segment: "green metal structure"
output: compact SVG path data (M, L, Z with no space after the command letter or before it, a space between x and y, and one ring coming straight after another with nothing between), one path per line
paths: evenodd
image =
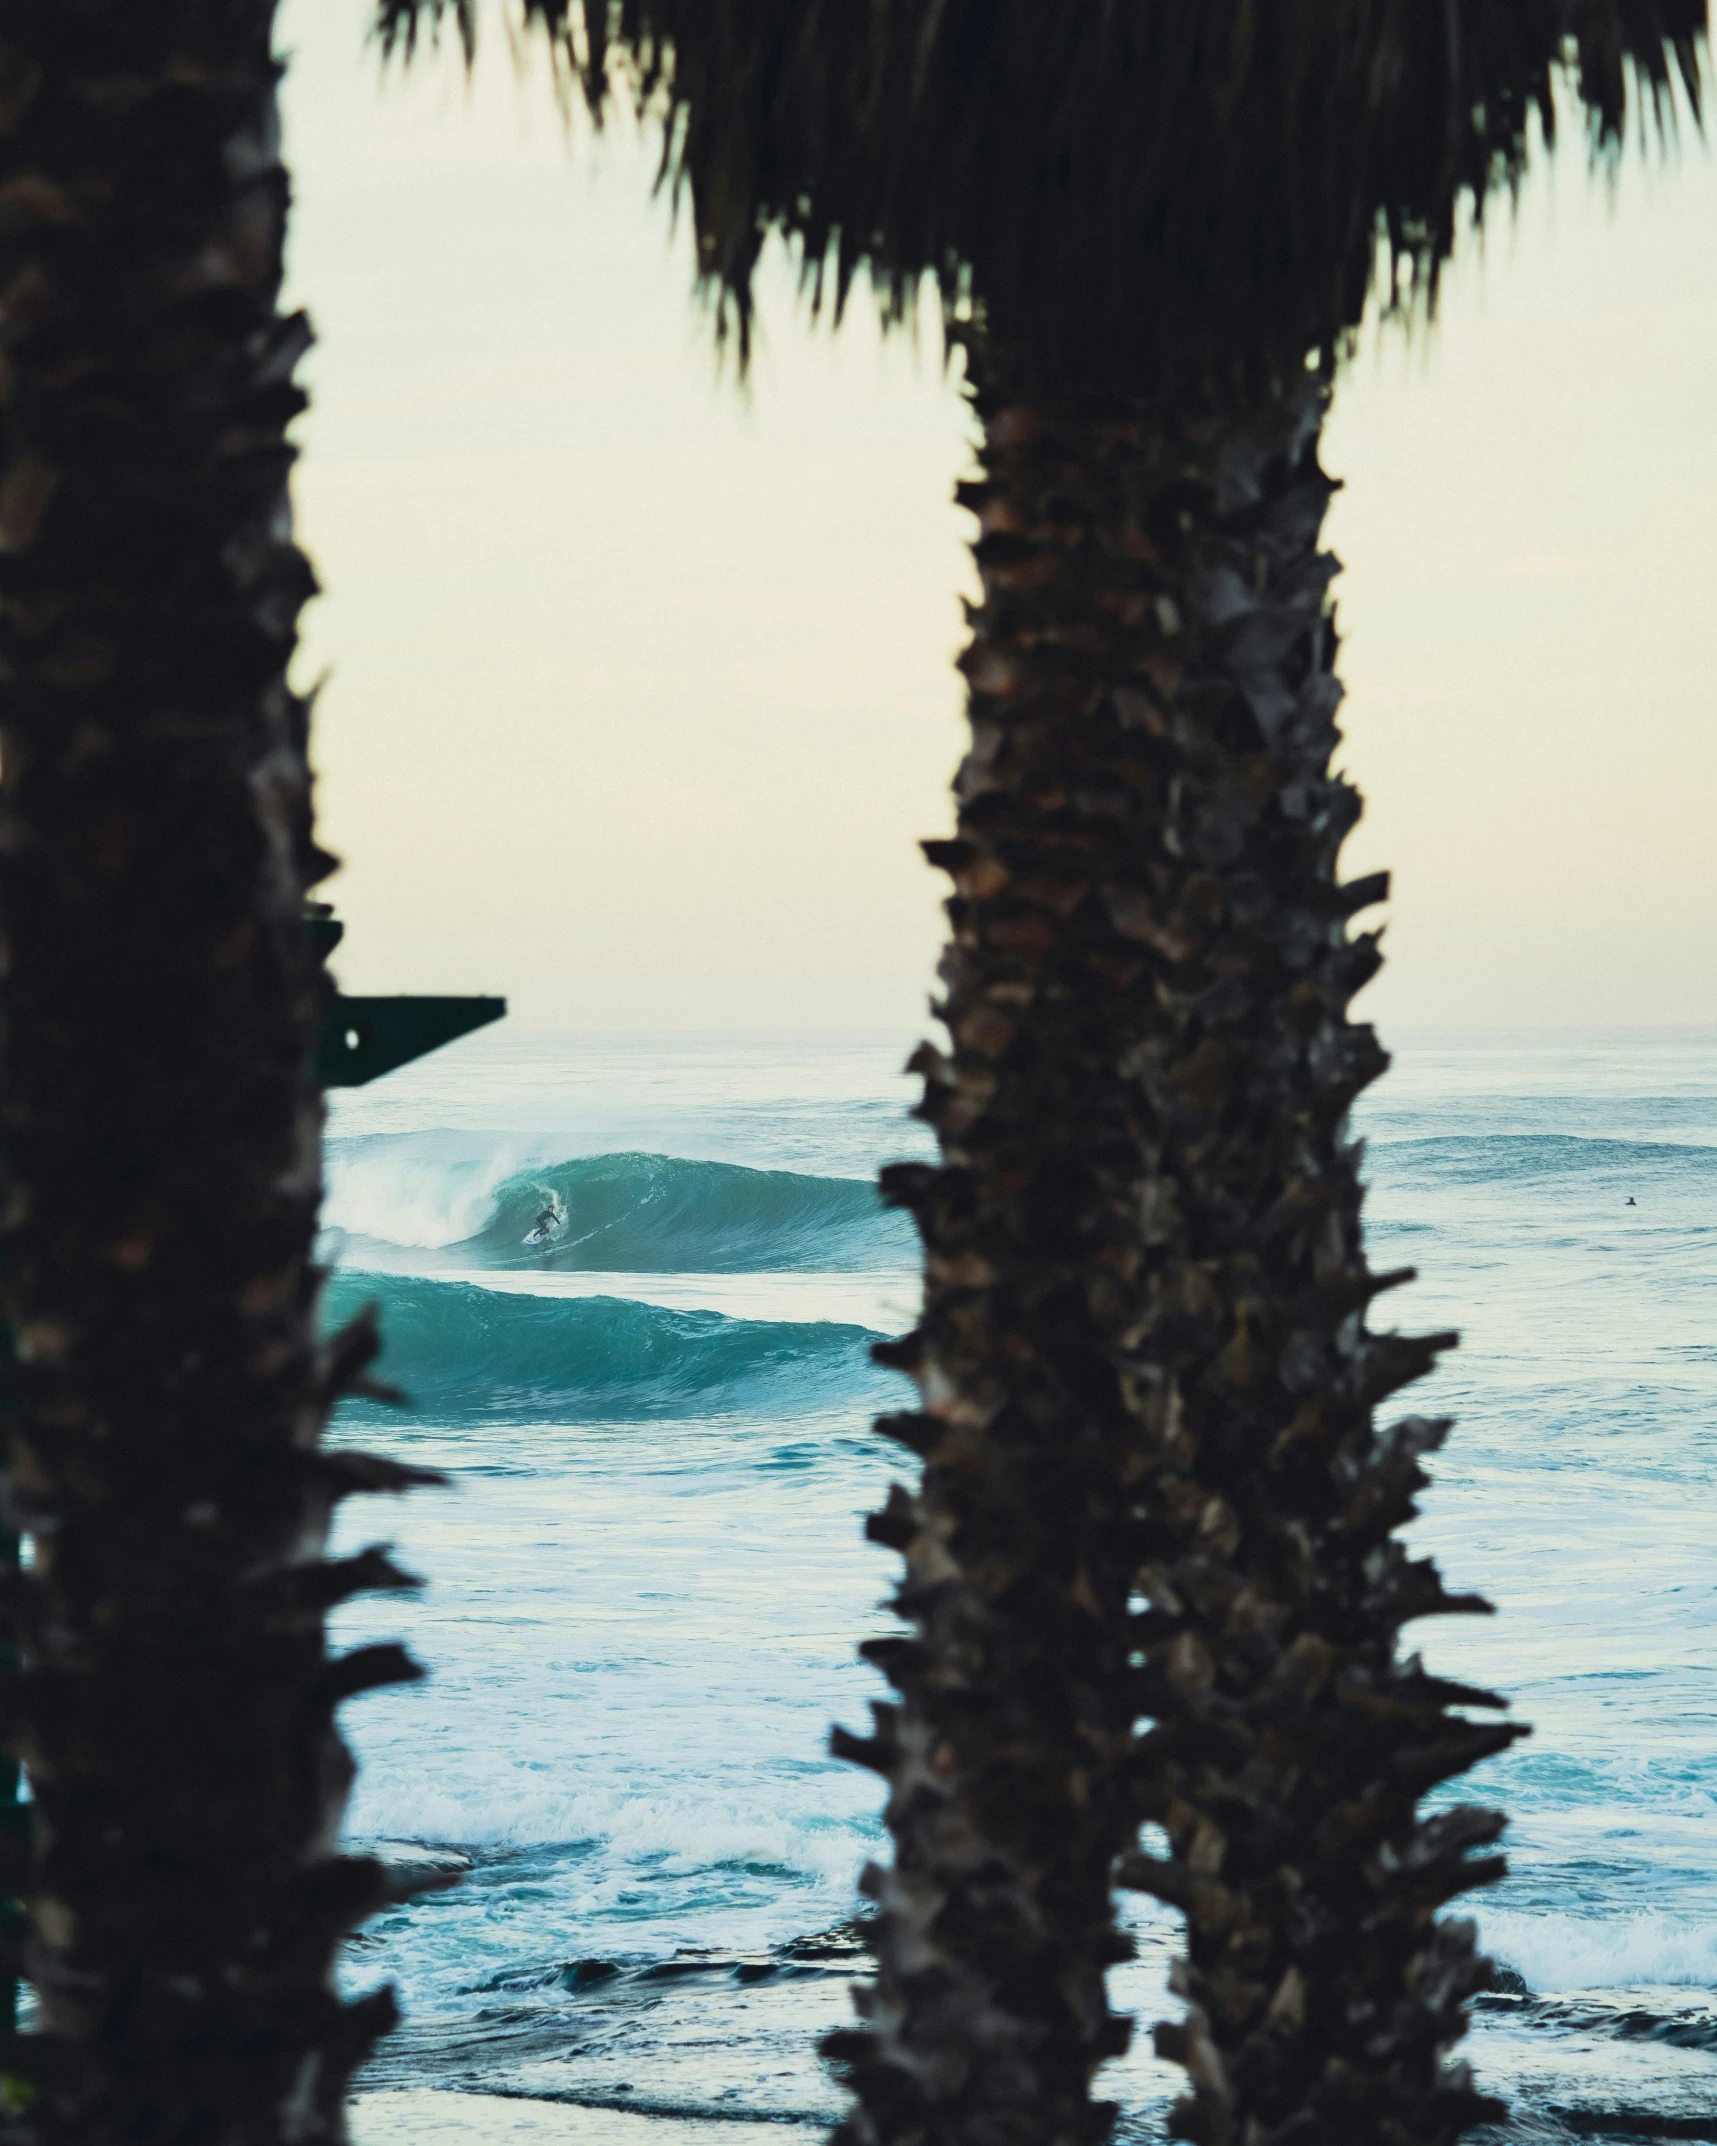
M329 1012L318 1043L316 1074L323 1088L363 1085L505 1015L506 1000L494 997L399 996L369 997L338 994ZM312 905L307 921L318 953L326 960L343 937L344 927L325 904Z

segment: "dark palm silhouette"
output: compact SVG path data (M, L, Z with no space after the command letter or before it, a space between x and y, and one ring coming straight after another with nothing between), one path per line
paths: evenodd
M1655 102L1704 21L1692 0L1162 1L1082 8L999 0L597 0L532 8L599 92L612 48L677 115L670 163L689 188L703 271L743 347L752 264L771 227L797 232L837 306L862 263L897 316L931 276L966 338L984 443L970 757L961 776L945 1055L921 1059L944 1165L890 1177L927 1242L925 1320L898 1355L925 1401L891 1428L926 1464L874 1526L906 1553L906 1637L876 1651L901 1696L861 1754L889 1779L896 1868L878 1877L869 2025L839 2049L857 2092L854 2138L1101 2137L1091 2076L1126 2031L1107 2011L1112 1872L1178 1903L1190 1928L1181 2129L1207 2140L1446 2140L1485 2106L1441 2060L1483 1970L1435 1907L1495 1871L1487 1813L1416 1817L1417 1797L1508 1737L1450 1710L1477 1699L1398 1660L1400 1625L1451 1604L1396 1542L1434 1426L1375 1432L1373 1406L1429 1364L1436 1344L1372 1334L1346 1108L1382 1058L1345 1006L1376 957L1345 925L1378 887L1338 888L1334 857L1357 804L1328 773L1335 701L1316 440L1334 356L1372 281L1380 227L1406 284L1430 291L1461 197L1509 180L1565 42L1600 141L1620 137L1629 63ZM36 1560L7 1598L20 1658L7 1718L36 1790L35 1859L13 1863L46 2031L8 2045L42 2134L89 2141L336 2139L345 2081L389 2007L343 2007L329 1977L337 1935L385 1896L384 1873L332 1849L350 1767L332 1722L341 1695L410 1672L395 1648L328 1662L324 1610L397 1574L376 1554L333 1567L320 1556L332 1503L406 1478L318 1443L374 1341L315 1342L316 1031L326 993L300 913L326 863L311 841L305 707L284 680L309 576L284 512L302 324L277 313L282 222L268 0L8 0L0 15L0 907L5 952L0 1309L11 1332L7 1484Z
M877 1975L833 2053L855 2090L851 2146L1103 2138L1114 2112L1090 2096L1094 2072L1130 2032L1108 2009L1103 1971L1129 1951L1112 1912L1112 1879L1172 1902L1187 1918L1186 2017L1156 2039L1190 2074L1174 2129L1213 2146L1432 2146L1498 2110L1447 2056L1488 1973L1468 1924L1434 1921L1445 1902L1500 1875L1498 1814L1462 1806L1422 1819L1419 1799L1519 1733L1472 1716L1501 1702L1430 1676L1398 1644L1409 1620L1487 1605L1453 1599L1396 1538L1446 1424L1373 1419L1451 1340L1375 1330L1369 1307L1396 1280L1366 1265L1349 1107L1387 1061L1348 1003L1379 965L1375 937L1349 929L1386 882L1338 883L1337 856L1360 800L1331 770L1339 692L1318 440L1336 363L1369 298L1427 313L1461 213L1519 177L1534 123L1553 136L1560 72L1607 155L1623 143L1633 89L1660 121L1676 74L1695 99L1704 0L1275 0L1144 0L1080 7L1035 0L528 0L526 8L598 97L615 62L668 113L666 177L690 199L703 283L744 356L754 263L771 231L799 240L813 302L840 311L861 268L895 320L933 283L966 357L982 470L966 487L983 590L966 656L973 744L957 780L958 833L926 847L955 882L941 1007L951 1044L916 1057L943 1161L884 1174L923 1233L927 1298L916 1333L882 1354L918 1382L922 1406L882 1426L924 1464L870 1527L903 1554L902 1636L866 1648L897 1691L869 1738L836 1745L886 1779L894 1868L866 1873ZM428 0L379 0L383 35L406 44L445 12Z
M44 2138L97 2142L338 2140L349 2071L391 2016L391 1997L344 2005L331 1973L339 1935L390 1895L384 1871L334 1849L352 1766L333 1723L342 1696L412 1673L397 1647L329 1660L322 1627L330 1604L399 1577L375 1551L335 1565L321 1557L332 1507L352 1491L403 1487L406 1472L318 1446L334 1398L357 1381L375 1342L364 1328L321 1347L315 1325L320 1112L311 1056L328 988L304 925L304 893L329 867L312 842L306 705L284 678L311 572L291 539L286 493L305 322L277 311L287 184L278 160L271 0L9 0L0 18L0 923L5 948L0 1076L0 1314L16 1345L4 1390L9 1506L34 1540L34 1565L6 1591L7 1634L23 1664L5 1687L6 1744L28 1762L36 1812L33 1858L9 1850L3 1883L31 1909L22 1963L40 1998L41 2027L0 2054L8 2111Z

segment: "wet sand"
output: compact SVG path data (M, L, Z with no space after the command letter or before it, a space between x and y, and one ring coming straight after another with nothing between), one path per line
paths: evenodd
M810 2135L807 2127L782 2123L686 2117L431 2089L410 2089L361 2095L350 2106L352 2146L462 2146L462 2142L498 2146L788 2146Z

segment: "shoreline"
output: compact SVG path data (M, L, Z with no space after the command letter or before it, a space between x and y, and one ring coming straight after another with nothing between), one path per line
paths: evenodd
M444 2089L404 2088L358 2094L347 2106L352 2146L458 2146L465 2141L503 2141L520 2146L695 2146L787 2146L793 2135L807 2136L812 2128L800 2121L695 2116Z

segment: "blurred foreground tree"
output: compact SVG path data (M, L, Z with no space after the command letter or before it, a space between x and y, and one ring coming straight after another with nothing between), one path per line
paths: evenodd
M1552 139L1559 77L1610 156L1641 109L1663 121L1676 76L1696 101L1704 0L1122 0L519 0L597 103L615 78L664 116L666 178L690 197L702 279L744 357L756 260L771 231L797 242L812 302L840 313L860 269L897 322L929 285L966 357L982 470L966 487L983 591L965 661L972 727L953 839L927 845L954 880L942 1050L917 1055L943 1162L884 1175L925 1240L926 1305L916 1333L882 1354L917 1380L923 1406L884 1425L924 1466L870 1525L907 1563L897 1605L912 1634L867 1648L900 1695L846 1751L887 1778L895 1867L867 1874L877 1968L862 2027L832 2045L858 2097L844 2136L856 2146L1100 2141L1113 2121L1091 2080L1129 2034L1107 2005L1104 1970L1129 1950L1113 1916L1112 1879L1172 1902L1187 1918L1186 2017L1156 2039L1190 2074L1176 2133L1223 2146L1435 2146L1496 2111L1448 2054L1490 1969L1444 1903L1500 1874L1498 1814L1462 1806L1422 1819L1419 1799L1519 1733L1469 1714L1502 1702L1428 1675L1398 1644L1409 1620L1465 1609L1396 1539L1445 1423L1373 1419L1454 1337L1405 1338L1367 1325L1371 1301L1398 1280L1367 1268L1349 1108L1386 1059L1347 1007L1380 958L1349 922L1387 887L1336 878L1359 799L1331 770L1339 692L1318 440L1336 365L1367 304L1428 314L1461 218L1519 179L1534 129ZM406 47L449 12L472 44L467 0L378 0L383 37Z
M15 1343L5 1382L7 1491L34 1558L6 1593L5 1617L22 1665L5 1679L5 1743L28 1763L35 1810L33 1856L10 1855L0 1881L30 1909L21 1962L40 1998L40 2030L7 2044L8 2120L26 2136L140 2146L338 2140L351 2068L392 2013L388 1994L346 2006L332 1983L339 1936L389 1894L383 1870L335 1851L351 1766L333 1721L342 1696L413 1672L396 1647L328 1659L323 1613L357 1589L399 1582L383 1556L322 1560L331 1510L349 1492L404 1486L403 1470L318 1448L331 1406L374 1351L367 1328L322 1348L316 1330L320 1109L311 1056L328 988L303 927L304 895L331 863L312 843L306 706L285 680L311 572L290 538L288 425L304 404L292 378L309 331L277 310L288 186L279 162L272 0L2 0L0 41L0 1318Z

